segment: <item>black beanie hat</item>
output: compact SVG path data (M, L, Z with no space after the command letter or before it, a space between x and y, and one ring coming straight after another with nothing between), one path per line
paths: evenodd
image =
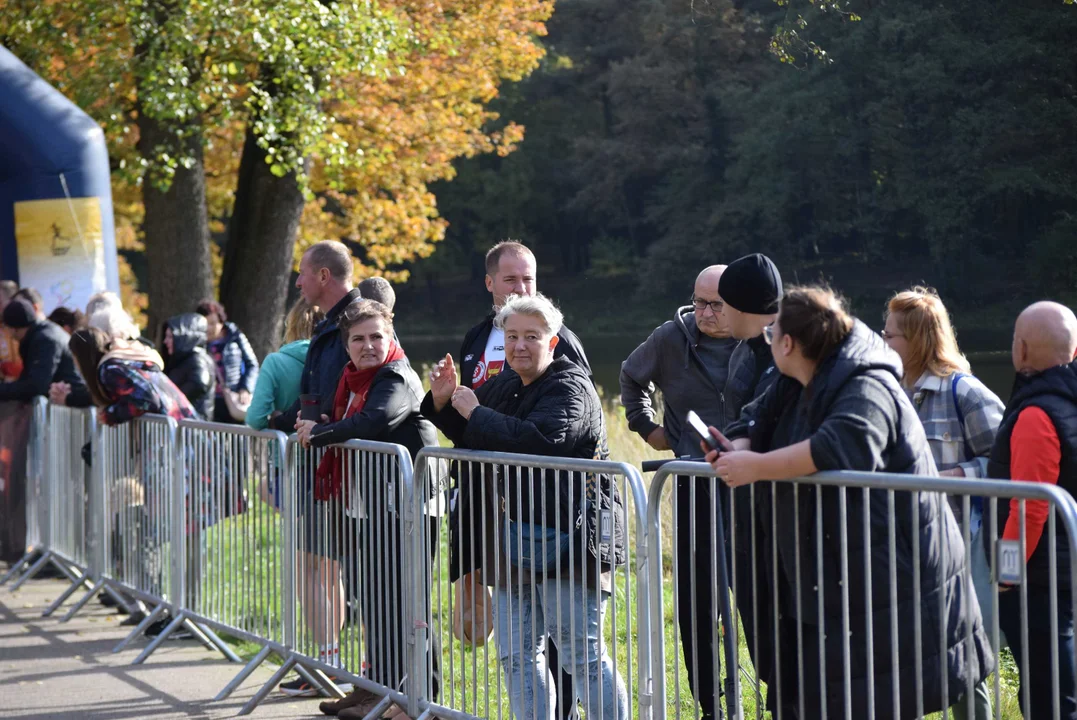
M7 304L3 312L3 323L7 326L13 329L29 328L36 320L36 313L32 305L22 298L15 298Z
M764 255L757 253L740 258L729 265L719 279L719 294L725 303L742 312L759 315L777 314L783 293L782 281L777 268L771 260Z

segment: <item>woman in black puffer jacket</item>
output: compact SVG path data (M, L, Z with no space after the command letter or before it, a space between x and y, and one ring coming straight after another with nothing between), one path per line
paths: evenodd
M548 717L554 692L545 653L547 633L556 641L563 669L572 674L588 718L628 717L625 685L600 643L602 611L612 589L609 571L625 562L624 509L615 483L608 475L545 471L494 464L471 469L461 483L479 480L470 492L496 501L492 522L479 526L497 535L481 539L482 559L476 558L486 583L494 585L498 650L515 717ZM588 375L570 360L553 356L563 316L545 297L509 297L494 322L504 330L507 369L483 385L477 393L457 383L452 357L446 356L431 375L431 388L421 409L459 448L571 458L604 459L608 456L601 403ZM462 533L475 532L477 526L457 516L451 524L455 548Z
M213 420L216 382L216 367L205 348L207 340L207 325L205 317L196 313L188 313L173 317L165 323L163 334L164 357L166 374L188 399L203 420Z
M756 493L757 526L762 528L765 549L756 553L756 578L761 585L756 598L773 598L778 605L777 628L772 609L759 613L761 637L779 647L776 676L759 678L768 685L768 706L784 717L833 717L913 718L947 708L992 671L995 663L984 629L976 596L964 578L965 562L961 533L942 493L895 492L892 499L885 489L843 491L835 487L775 481L772 494ZM839 298L826 288L793 288L783 298L777 321L764 332L782 377L727 430L732 442L720 456L711 451L707 458L725 483L736 488L763 480L783 481L838 470L935 476L937 471L919 416L900 385L901 361L878 335L846 313ZM890 557L889 532L895 535L894 558ZM897 584L889 583L892 561Z

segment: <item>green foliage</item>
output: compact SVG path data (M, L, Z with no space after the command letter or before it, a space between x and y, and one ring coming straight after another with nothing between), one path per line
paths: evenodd
M1074 286L1077 204L1077 68L1071 61L1077 14L1057 0L985 6L969 0L940 5L923 0L863 5L858 16L846 3L694 0L582 0L559 8L549 24L551 60L500 103L501 116L526 123L529 133L519 153L506 160L486 158L459 163L460 186L438 188L439 204L450 224L446 242L483 247L512 233L539 247L556 246L566 273L586 273L598 262L608 269L612 247L638 272L642 297L681 296L698 267L753 251L765 251L807 278L836 263L856 269L865 283L926 281L972 305L1017 295L1063 294ZM774 33L789 30L808 43L804 19L810 20L810 41L825 49L828 62L774 62ZM904 275L888 277L891 268L905 268Z
M340 90L339 79L352 73L388 73L394 54L408 46L408 35L393 16L367 0L123 0L114 3L97 0L7 0L0 3L0 41L103 123L110 143L110 152L127 180L137 182L148 170L150 179L164 192L178 167L191 168L195 162L190 139L209 145L214 132L232 132L245 112L255 119L251 125L276 175L303 174L305 157L316 152L331 167L344 167L358 157L333 129L336 121L327 102ZM141 116L167 131L165 140L152 147L136 147L137 124Z

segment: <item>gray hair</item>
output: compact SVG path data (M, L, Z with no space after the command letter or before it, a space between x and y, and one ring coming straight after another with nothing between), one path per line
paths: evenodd
M100 307L90 315L87 323L88 327L96 328L101 330L113 339L126 340L136 340L140 335L140 331L128 313L118 306L114 305L105 305Z
M91 296L88 301L85 312L88 319L99 311L113 307L122 309L122 303L118 295L110 291L102 291Z
M389 282L381 277L375 276L364 279L357 286L362 298L376 301L384 305L391 310L394 308L396 299L395 292Z
M494 319L494 323L497 328L503 330L508 318L519 313L541 319L547 330L551 336L556 335L563 326L563 316L553 302L539 292L532 296L510 295Z

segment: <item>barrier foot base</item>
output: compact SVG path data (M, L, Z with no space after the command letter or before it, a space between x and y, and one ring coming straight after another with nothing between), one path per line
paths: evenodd
M204 635L215 649L219 651L231 662L238 664L243 664L242 659L233 651L231 647L216 634L212 629L205 625L192 622Z
M148 657L159 648L161 644L187 620L186 616L182 610L151 643L132 661L132 665L139 665L145 662Z
M45 618L49 617L81 587L85 584L90 590L94 586L87 577L83 575L74 580L64 593L59 596L48 608L42 612L42 617Z
M23 575L11 586L10 591L15 592L28 580L35 576L52 558L52 551L47 551L33 564L27 572Z
M161 616L166 609L164 604L158 604L142 621L138 626L125 637L111 652L118 653L122 651L137 637L143 634L147 628Z
M284 663L247 703L243 707L238 714L240 716L249 715L283 679L296 663L296 658L292 655Z
M347 695L321 670L316 668L308 668L297 662L296 669L297 673L313 686L318 689L323 696L340 699Z
M273 650L268 646L264 646L254 658L249 662L245 666L213 699L214 702L219 702L224 700L230 696L269 656Z
M76 614L106 586L105 580L100 580L77 602L59 622L64 623L68 622Z
M26 553L22 558L12 565L0 580L0 586L4 585L25 567L30 564L31 559L36 555L37 551L35 550Z

